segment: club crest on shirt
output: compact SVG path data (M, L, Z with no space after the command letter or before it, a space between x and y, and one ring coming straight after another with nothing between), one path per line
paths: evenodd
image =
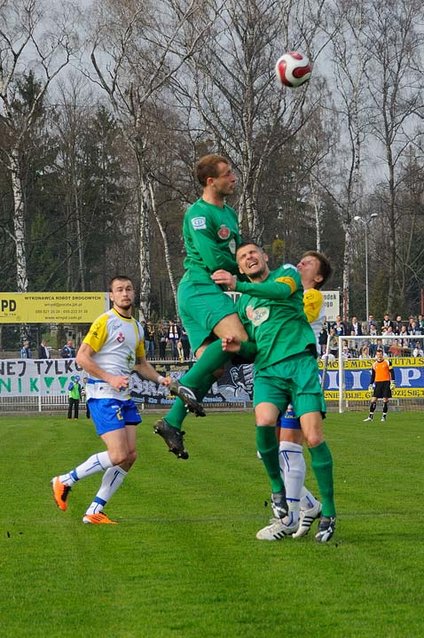
M191 220L191 223L195 231L196 230L206 229L206 218L202 216L203 217L196 217Z
M119 332L116 338L116 339L119 343L123 343L125 341L125 337L123 333L121 332Z
M226 226L222 224L219 228L217 233L219 238L223 240L225 240L229 238L231 230Z
M258 326L268 319L269 315L269 308L264 307L262 308L255 308L252 306L247 306L246 311L247 318L249 319L254 326Z

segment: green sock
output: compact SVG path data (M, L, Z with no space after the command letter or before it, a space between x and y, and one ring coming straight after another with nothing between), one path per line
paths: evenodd
M311 456L311 463L318 485L322 501L322 515L328 517L336 515L334 499L333 478L333 465L332 456L329 448L325 441L317 446L309 449Z
M272 493L281 492L284 488L284 484L281 477L279 461L279 446L276 435L276 429L275 425L271 426L260 426L256 425L256 445L263 462L271 484L271 489Z
M210 388L216 380L216 378L213 373L224 366L231 358L232 354L222 350L222 344L220 338L209 344L201 356L187 372L179 380L181 384L186 386L193 390L198 400L201 401ZM187 415L187 410L182 400L177 398L173 405L164 418L170 426L180 429L184 420ZM256 345L252 342L243 342L243 355L250 358L254 357L256 350Z
M201 356L187 372L179 379L180 383L196 391L202 386L204 386L204 378L209 376L222 367L229 361L232 355L230 353L222 351L222 344L220 339L219 339L209 344ZM198 398L203 398L203 396Z

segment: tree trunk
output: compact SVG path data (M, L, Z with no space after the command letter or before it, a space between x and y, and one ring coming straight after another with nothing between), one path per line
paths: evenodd
M139 251L140 289L140 295L139 304L141 320L148 320L150 316L151 275L150 270L150 216L151 206L149 188L149 178L143 173L141 163L139 160L138 167L138 180L139 178L138 191L139 225L140 246Z
M25 232L25 212L23 186L21 177L20 164L17 150L13 150L10 156L10 165L14 207L14 213L13 217L14 227L14 236L16 255L17 293L28 292L27 260L26 257Z
M172 266L169 248L166 233L157 211L155 194L152 183L149 181L149 193L153 216L157 223L162 238L164 249L164 256L169 280L174 300L175 316L178 316L177 297L177 291L174 276L172 270Z
M343 264L343 284L342 307L342 317L344 321L348 321L350 310L350 274L352 259L352 238L350 224L344 224L345 238L345 246Z

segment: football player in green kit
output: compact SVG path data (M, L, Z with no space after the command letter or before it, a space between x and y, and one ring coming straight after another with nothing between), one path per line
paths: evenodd
M178 305L180 318L188 334L191 346L198 360L195 364L180 380L184 387L192 389L198 400L202 399L214 382L222 373L223 366L232 355L222 350L221 339L230 334L241 344L240 353L243 357L253 358L256 346L248 341L248 336L239 318L233 301L224 291L220 284L214 282L211 277L214 272L221 269L235 275L239 272L235 256L237 248L241 243L237 214L226 202L226 198L235 192L236 177L228 160L223 156L211 154L203 157L198 161L196 168L197 177L202 187L202 196L186 211L183 223L183 233L186 256L184 263L185 273L178 287ZM187 412L186 407L181 399L176 399L171 409L154 425L154 431L164 439L170 451L179 458L188 459L188 453L184 446L182 424ZM275 517L283 518L287 512L284 485L280 476L278 446L269 451L266 438L259 436L257 446L269 474L272 488L271 503Z
M250 339L256 342L257 352L254 363L255 372L254 385L254 403L257 428L267 440L269 451L278 446L275 428L280 412L284 413L289 403L293 406L295 413L300 419L301 427L310 451L312 468L316 477L322 500L322 514L315 540L326 543L334 534L336 519L333 491L333 464L330 451L324 439L322 427L322 417L326 410L324 399L319 380L316 358L316 339L304 313L303 290L300 273L294 266L285 264L273 271L269 270L267 256L256 243L245 243L238 246L236 257L240 272L246 275L250 282L239 281L232 273L221 270L214 273L212 278L215 282L242 293L237 306L239 315ZM235 353L240 350L239 338L231 335L222 340L224 350Z

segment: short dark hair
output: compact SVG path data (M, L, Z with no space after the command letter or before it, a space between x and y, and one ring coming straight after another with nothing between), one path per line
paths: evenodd
M322 277L322 281L316 283L315 288L320 289L331 276L333 271L332 267L328 258L325 254L314 250L306 251L302 256L302 258L310 256L315 258L319 261L320 265L318 274Z
M116 281L129 281L134 286L132 279L128 276L124 275L115 275L109 282L109 291L112 292L113 283Z
M205 187L207 182L207 178L211 177L215 178L219 176L218 165L224 163L228 165L230 164L229 160L225 157L217 154L209 154L204 156L199 159L196 165L196 172L197 178L200 184Z
M242 248L246 247L244 246L252 245L258 248L262 251L264 251L264 250L263 246L262 246L255 241L253 240L246 239L242 241L238 247L237 245L236 253Z
M376 352L383 352L384 354L384 349L381 347L377 347Z

